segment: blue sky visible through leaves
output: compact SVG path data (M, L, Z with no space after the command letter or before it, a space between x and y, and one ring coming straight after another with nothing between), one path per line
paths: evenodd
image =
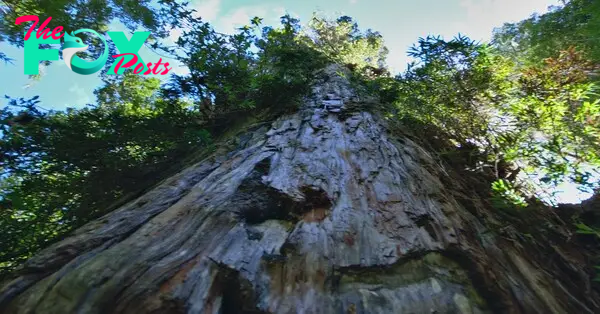
M315 11L325 16L336 17L342 15L348 15L354 18L362 29L369 28L381 32L390 51L387 62L393 72L403 71L410 60L406 55L406 51L418 38L433 34L450 38L460 33L473 39L485 41L489 40L494 27L500 26L505 22L515 22L526 18L535 13L545 13L549 6L560 4L558 0L365 0L332 0L326 1L304 0L263 1L251 0L192 0L191 4L205 20L210 21L219 32L231 33L238 27L248 24L250 19L255 16L263 17L266 25L278 25L279 17L287 13L306 23ZM13 64L0 64L0 96L7 95L14 97L32 97L39 94L42 108L61 110L71 107L78 108L95 101L93 92L101 82L97 75L79 75L69 70L61 59L44 69L44 76L38 81L33 81L23 74L23 50L0 42L0 50L15 60ZM574 202L588 196L577 191L576 186L562 186L558 198L561 202ZM159 56L144 47L139 53L146 62L157 61ZM114 31L126 30L122 25L115 22L109 30ZM173 30L172 39L177 38L178 32ZM186 71L176 66L174 71Z
M352 16L363 29L370 28L382 32L390 51L388 63L395 72L404 70L409 60L405 52L419 37L431 34L438 34L448 38L460 33L478 40L488 40L494 27L501 26L503 22L513 22L529 17L533 12L544 13L550 5L557 5L559 0L367 0L297 1L285 0L281 1L231 0L192 0L191 4L205 20L210 21L219 32L230 33L237 27L247 24L253 16L263 17L265 24L278 24L279 17L288 13L304 22L310 18L315 11L333 17L344 15ZM97 75L83 76L70 71L62 61L55 62L45 70L44 78L34 83L23 72L23 50L1 43L0 50L15 60L14 64L0 64L0 93L15 97L39 95L42 102L47 108L62 109L69 107L79 107L94 101L93 90L101 83ZM143 59L150 61L159 57L144 47L141 55ZM111 31L125 30L122 25L114 23ZM178 32L173 32L174 38Z

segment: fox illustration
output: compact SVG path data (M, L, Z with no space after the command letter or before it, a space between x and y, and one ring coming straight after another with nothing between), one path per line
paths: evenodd
M88 45L84 45L81 39L73 35L69 35L66 31L64 37L64 42L62 47L63 59L70 70L72 70L72 60L76 53L87 50Z

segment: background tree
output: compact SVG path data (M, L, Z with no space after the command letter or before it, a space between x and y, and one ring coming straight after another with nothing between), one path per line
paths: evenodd
M75 110L42 112L35 107L37 101L13 100L2 113L2 137L0 141L0 151L4 157L0 163L3 170L1 228L6 234L1 243L2 267L11 268L34 252L54 241L58 237L105 213L118 198L136 193L151 185L181 157L210 143L210 135L198 122L198 112L191 109L191 104L184 101L165 100L159 96L160 80L153 78L146 78L129 73L125 75L112 78L96 91L98 103L91 107ZM22 111L15 111L14 107L24 107ZM29 121L22 121L24 116L31 117Z
M597 63L600 61L600 50L597 44L600 40L600 2L592 0L569 0L563 6L554 7L552 11L541 16L535 15L528 19L512 24L508 23L494 32L493 42L502 52L525 64L537 64L540 60L550 57L557 57L560 52L572 46L585 53L584 57Z

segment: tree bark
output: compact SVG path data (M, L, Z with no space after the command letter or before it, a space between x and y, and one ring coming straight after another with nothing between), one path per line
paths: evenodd
M590 285L586 255L569 245L567 237L554 236L552 242L526 241L488 229L489 220L502 225L501 216L430 153L406 137L391 135L384 119L366 112L344 112L335 114L316 108L326 93L340 94L346 103L362 101L343 79L330 77L316 85L313 99L300 112L255 126L235 137L236 149L219 152L177 174L139 198L76 231L72 236L46 249L28 261L0 290L0 313L410 313L599 313L600 297ZM566 226L557 224L557 230L566 230Z

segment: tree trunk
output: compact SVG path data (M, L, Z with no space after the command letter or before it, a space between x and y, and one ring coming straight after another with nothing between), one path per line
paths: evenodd
M76 231L72 236L46 249L28 261L0 290L0 312L8 313L438 313L599 313L599 297L589 282L589 263L581 252L569 246L567 237L554 236L553 240L535 241L506 236L487 227L489 220L503 226L501 216L430 153L411 140L390 133L384 120L365 111L333 113L315 107L328 93L334 93L346 102L361 102L343 78L332 76L316 85L314 98L301 111L252 128L236 136L236 149L218 153L182 171L139 198ZM566 227L557 223L554 229L565 231Z

